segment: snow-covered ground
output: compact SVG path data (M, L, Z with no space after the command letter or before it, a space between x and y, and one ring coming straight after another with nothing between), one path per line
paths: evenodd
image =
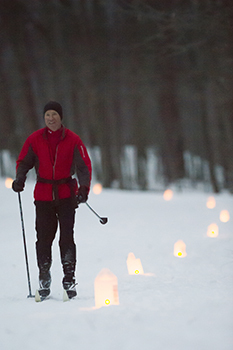
M105 190L99 195L90 194L89 203L100 215L110 217L107 225L100 224L97 218L84 204L77 210L75 236L78 249L78 259L77 276L79 296L74 300L64 303L62 299L61 280L62 276L57 237L53 245L52 288L51 298L43 303L35 303L34 299L27 298L28 289L20 218L17 194L5 187L3 178L0 182L0 233L1 237L0 254L0 278L1 282L0 297L0 345L2 350L65 350L134 350L233 350L233 196L226 194L215 195L216 208L207 210L206 203L209 193L175 193L171 201L164 201L162 193L134 192ZM37 269L35 255L34 206L32 196L33 182L28 181L22 198L32 289L34 293L38 285ZM94 288L94 280L102 268L108 268L118 277L119 305L95 309ZM136 258L140 258L146 275L128 275L126 260L129 252L133 252ZM187 257L181 259L173 255L174 243L181 238L186 244ZM219 234L218 238L209 238L206 233L209 225L214 222L219 226ZM232 218L226 223L222 223L219 218L221 209L228 209Z

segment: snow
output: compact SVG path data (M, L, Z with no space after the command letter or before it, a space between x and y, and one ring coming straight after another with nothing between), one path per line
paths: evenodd
M28 288L17 194L5 187L3 178L0 182L0 232L1 236L0 257L1 268L0 273L1 284L0 299L1 315L0 342L2 350L42 350L86 349L105 350L158 350L233 350L233 196L226 193L215 195L216 205L215 209L207 209L206 204L207 198L214 194L198 192L175 192L171 201L165 201L161 193L112 190L103 190L100 195L90 194L89 203L101 216L108 216L109 222L105 225L101 225L97 217L83 203L77 211L75 231L75 237L78 248L78 259L77 276L79 296L74 300L64 303L62 299L61 280L62 276L57 237L53 246L52 287L51 299L37 304L33 298L27 298ZM21 195L22 200L32 289L34 293L38 283L35 249L34 208L32 194L34 183L28 180L25 191ZM95 309L94 290L94 279L103 268L109 269L118 277L119 305ZM128 275L126 260L131 251L141 260L145 275ZM187 258L178 258L173 255L174 243L180 239L186 243ZM214 222L219 226L219 236L215 238L206 237L207 227ZM226 223L222 223L219 218L221 209L228 209L232 218Z

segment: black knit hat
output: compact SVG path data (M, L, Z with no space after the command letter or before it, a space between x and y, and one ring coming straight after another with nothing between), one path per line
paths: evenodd
M46 111L50 110L54 110L60 115L61 119L63 118L63 114L62 107L59 103L54 101L51 101L47 103L44 108L44 113L45 115Z

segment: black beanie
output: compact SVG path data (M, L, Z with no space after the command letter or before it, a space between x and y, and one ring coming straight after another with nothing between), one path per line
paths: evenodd
M62 107L58 102L52 101L51 101L47 103L44 108L44 113L45 115L46 111L51 110L55 110L60 116L62 120L63 116Z

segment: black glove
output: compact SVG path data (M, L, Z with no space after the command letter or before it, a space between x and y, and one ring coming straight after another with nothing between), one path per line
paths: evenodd
M24 189L24 181L20 179L17 179L13 181L12 184L12 189L16 192L22 192Z
M78 190L77 199L78 203L85 203L87 201L88 197L88 188L85 186L80 186L80 188Z

